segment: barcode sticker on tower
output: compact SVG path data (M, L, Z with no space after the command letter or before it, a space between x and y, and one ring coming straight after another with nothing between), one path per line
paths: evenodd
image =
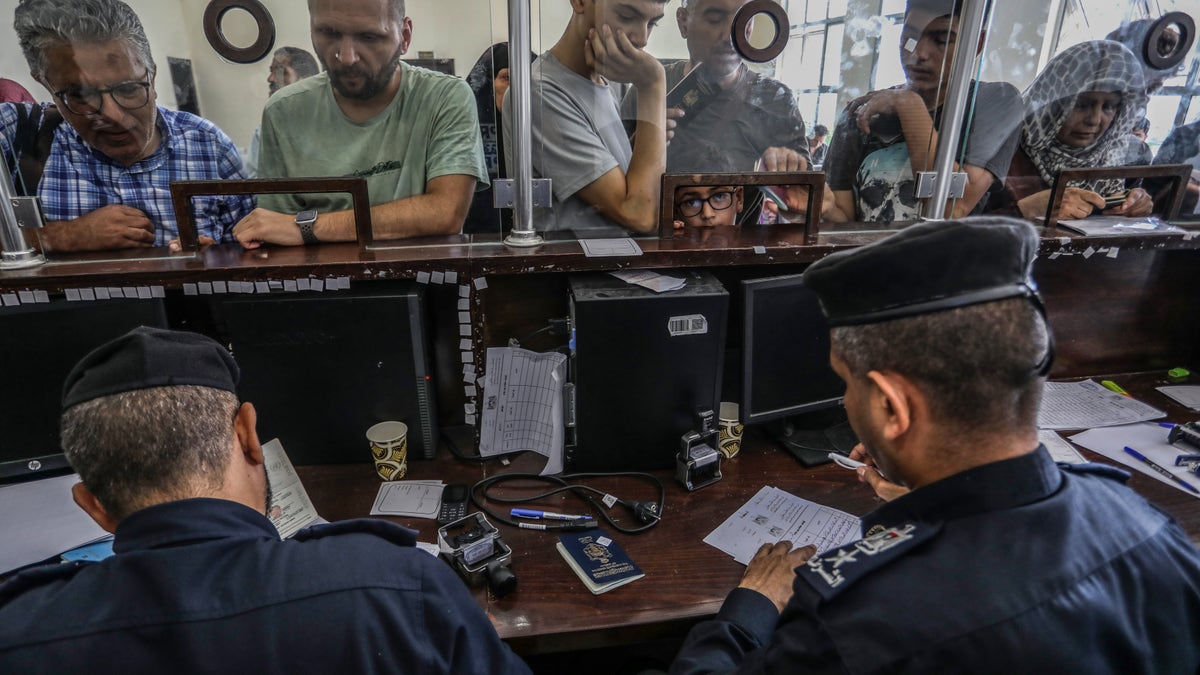
M708 324L706 318L702 315L689 315L685 316L671 317L668 322L668 330L671 336L674 337L685 335L695 335L706 334L708 331Z

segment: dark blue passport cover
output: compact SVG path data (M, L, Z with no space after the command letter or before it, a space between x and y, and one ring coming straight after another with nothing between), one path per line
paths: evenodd
M640 568L631 560L626 552L602 530L594 529L589 531L561 535L557 548L573 569L593 593L598 594L645 576Z

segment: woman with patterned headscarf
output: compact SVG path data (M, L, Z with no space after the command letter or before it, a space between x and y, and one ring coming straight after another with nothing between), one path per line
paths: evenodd
M1025 117L1019 148L1011 164L1004 188L989 210L1016 212L1027 218L1040 219L1046 215L1052 185L1061 170L1121 166L1124 158L1124 139L1145 110L1147 99L1141 65L1133 53L1120 43L1104 40L1076 44L1053 58L1024 93ZM1143 216L1152 212L1152 198L1141 187L1130 190L1121 204L1105 210L1105 198L1125 192L1124 179L1073 181L1066 191L1058 218L1082 218L1099 209L1110 215Z

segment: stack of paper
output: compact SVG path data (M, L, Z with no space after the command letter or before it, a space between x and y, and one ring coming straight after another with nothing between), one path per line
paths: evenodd
M442 480L411 480L409 481L388 481L381 483L376 499L369 514L401 517L438 518L444 486Z
M640 286L657 293L682 289L686 284L686 279L668 276L647 270L631 270L629 271L615 271L609 273L627 283Z
M1077 382L1049 382L1045 384L1037 426L1042 429L1080 429L1127 424L1166 417L1165 413L1133 398L1116 393L1091 380Z
M1158 387L1159 391L1177 402L1194 410L1200 410L1200 386L1192 385L1175 385Z

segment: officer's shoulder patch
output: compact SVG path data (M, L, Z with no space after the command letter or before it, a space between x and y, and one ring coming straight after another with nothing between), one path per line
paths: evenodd
M1079 464L1059 463L1060 468L1070 473L1084 475L1094 475L1116 481L1123 484L1127 482L1130 477L1130 473L1126 471L1110 465L1097 463L1087 463Z
M939 525L921 523L904 525L888 528L874 527L865 538L814 557L797 570L798 576L812 586L823 599L828 600L871 572L902 556L923 542L933 538L941 529Z
M417 539L414 531L388 521L376 519L361 518L357 519L318 524L307 527L296 533L292 538L297 541L310 541L354 533L365 533L374 535L400 546L415 546Z

